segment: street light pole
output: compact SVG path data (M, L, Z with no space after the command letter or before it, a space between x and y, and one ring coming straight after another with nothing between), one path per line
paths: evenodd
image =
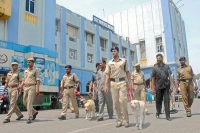
M176 4L180 2L181 1L183 0L179 0Z
M178 9L182 7L183 6L185 5L183 3Z

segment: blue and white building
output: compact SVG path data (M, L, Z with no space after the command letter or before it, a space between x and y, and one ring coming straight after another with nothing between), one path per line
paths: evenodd
M41 88L40 86L42 92L58 92L59 79L60 81L65 72L64 66L68 64L73 66L73 72L76 73L81 82L80 91L84 95L88 90L88 84L91 79L91 75L95 68L95 64L102 59L110 60L112 57L110 50L111 46L119 46L120 50L120 56L128 59L128 63L130 68L137 62L137 54L135 45L131 45L129 41L124 40L122 36L116 34L113 30L113 26L94 16L94 21L91 21L61 6L56 4L56 0L1 0L0 5L0 28L0 76L11 69L11 62L16 61L20 63L19 67L21 74L27 67L27 58L34 57L35 61L35 66L40 69Z
M156 54L161 53L164 57L164 61L169 64L176 77L177 69L179 66L179 61L180 56L185 56L189 63L188 56L188 52L186 36L185 28L185 24L178 9L175 4L172 0L152 0L151 2L140 5L104 18L105 21L111 24L115 27L115 32L119 35L125 40L129 40L131 44L135 45L137 50L137 59L140 63L145 74L146 79L150 77L151 71L153 66L156 62Z

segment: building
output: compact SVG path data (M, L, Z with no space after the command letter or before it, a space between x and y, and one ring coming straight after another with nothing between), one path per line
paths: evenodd
M156 54L161 53L164 57L164 61L169 64L176 77L177 69L179 66L179 61L180 56L184 56L188 59L188 52L184 21L181 17L181 14L176 6L172 0L152 0L151 2L140 5L104 18L104 20L111 24L115 26L115 32L119 35L121 35L123 39L129 40L131 44L136 45L137 49L137 54L138 60L142 66L142 70L143 70L145 74L145 78L150 78L151 70L156 61Z
M88 83L90 82L92 73L95 69L95 64L102 59L108 60L112 58L110 48L115 45L119 46L120 50L120 56L128 59L129 66L132 70L132 65L137 62L136 53L136 48L134 45L130 45L130 42L125 40L110 29L104 24L111 26L100 19L94 16L95 20L91 21L59 5L57 5L55 0L4 0L0 2L0 13L0 29L4 29L0 31L0 48L1 52L0 61L0 75L10 70L10 65L12 61L16 61L20 63L20 70L23 74L24 69L27 68L27 64L26 59L30 57L34 57L36 62L36 66L40 71L40 77L42 82L41 91L44 92L58 92L59 79L60 81L65 72L66 63L72 65L74 74L75 72L80 80L81 84L79 89L82 94L86 94L88 90Z

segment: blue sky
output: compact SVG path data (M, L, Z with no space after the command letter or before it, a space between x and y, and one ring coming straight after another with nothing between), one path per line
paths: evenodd
M79 14L87 18L88 19L92 20L92 16L95 15L101 18L103 18L103 8L105 12L105 16L106 16L125 10L138 5L143 4L147 2L150 2L152 0L56 0L57 4L61 5L69 9L74 12ZM177 7L182 6L180 5L185 4L178 10L180 10L182 17L185 22L187 40L189 56L190 64L193 68L195 74L200 73L200 0L181 0L177 5ZM175 3L180 0L174 0Z

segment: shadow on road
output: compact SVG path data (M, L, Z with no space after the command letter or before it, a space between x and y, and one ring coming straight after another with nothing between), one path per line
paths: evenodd
M191 114L194 115L200 115L200 113L194 113L196 114Z

